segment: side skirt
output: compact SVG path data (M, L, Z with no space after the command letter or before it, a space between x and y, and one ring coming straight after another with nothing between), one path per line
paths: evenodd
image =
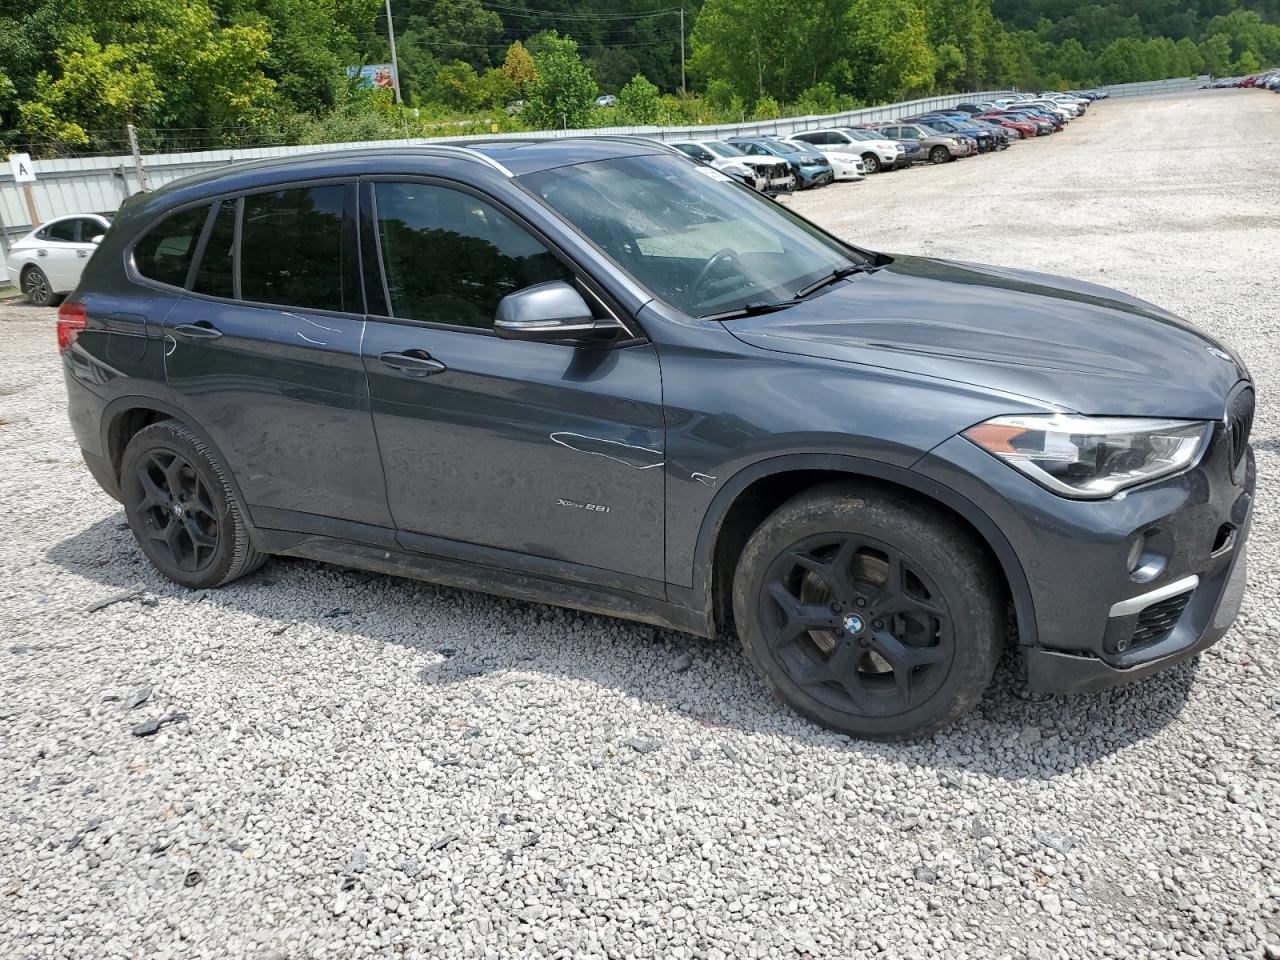
M537 576L496 567L406 551L391 545L378 546L329 537L258 528L259 548L278 555L292 556L418 580L637 621L702 636L712 636L710 618L704 613L661 600L598 586Z

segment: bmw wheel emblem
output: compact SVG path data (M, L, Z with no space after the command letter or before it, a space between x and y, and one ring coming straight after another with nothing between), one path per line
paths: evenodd
M851 634L858 634L865 628L865 622L862 617L856 614L849 614L844 619L843 623L845 630Z

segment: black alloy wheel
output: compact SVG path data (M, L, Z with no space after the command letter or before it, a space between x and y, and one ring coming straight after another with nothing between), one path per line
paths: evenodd
M151 449L135 466L136 489L140 492L134 507L146 523L146 536L166 552L170 561L177 569L190 574L198 574L207 568L216 556L220 533L218 516L209 490L191 465L177 452L162 448Z
M119 482L129 526L144 554L160 572L173 581L191 589L206 589L227 583L260 567L268 557L252 545L245 511L229 474L212 445L193 429L175 420L163 420L142 428L130 440L121 459Z
M767 576L759 613L772 654L792 680L835 709L864 716L883 717L904 713L936 693L956 654L951 618L940 591L918 564L887 543L863 536L821 534L801 540L776 559Z
M1005 641L1005 587L990 554L961 523L941 509L899 490L840 481L815 487L779 507L755 529L738 560L733 593L734 620L745 652L776 697L813 721L855 736L884 739L923 735L941 728L973 708L987 688Z

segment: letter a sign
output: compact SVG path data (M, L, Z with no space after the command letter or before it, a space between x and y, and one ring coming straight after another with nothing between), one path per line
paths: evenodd
M23 153L9 154L9 164L16 183L35 182L36 176L30 154Z

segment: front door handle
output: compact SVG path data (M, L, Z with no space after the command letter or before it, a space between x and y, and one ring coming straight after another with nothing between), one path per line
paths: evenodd
M216 339L222 337L222 332L206 321L200 321L196 323L175 325L174 332L190 338L199 339Z
M413 349L400 352L388 352L380 355L379 360L386 366L416 377L423 377L447 371L446 365L433 358L425 350Z

